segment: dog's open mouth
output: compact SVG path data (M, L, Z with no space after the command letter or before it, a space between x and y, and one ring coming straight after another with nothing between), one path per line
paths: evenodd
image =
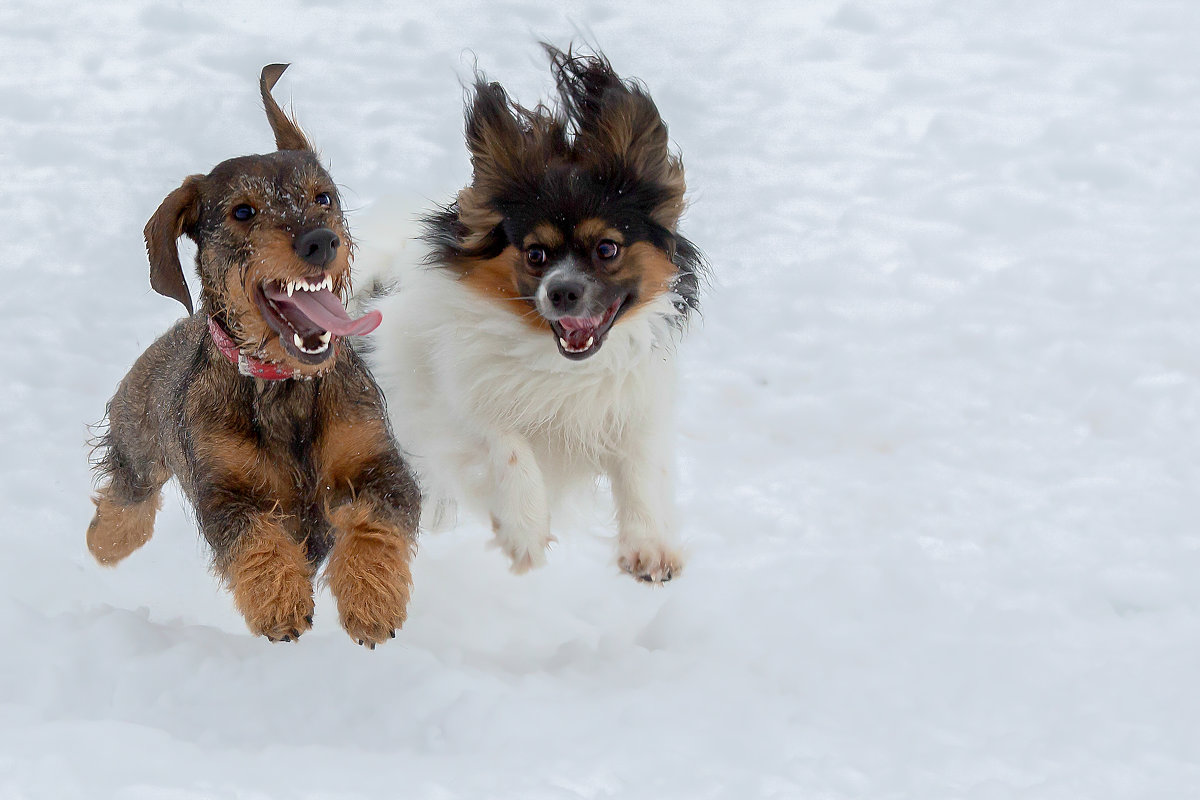
M266 280L254 296L268 325L279 334L280 341L288 353L302 362L310 364L320 363L334 353L337 336L366 335L376 328L381 320L381 312L374 310L357 319L351 319L338 296L333 291L333 280L329 274L322 274L286 281Z
M628 296L622 296L613 302L602 315L593 317L564 317L549 322L555 335L560 353L567 358L574 360L581 360L589 357L599 350L606 336L618 314L628 300Z

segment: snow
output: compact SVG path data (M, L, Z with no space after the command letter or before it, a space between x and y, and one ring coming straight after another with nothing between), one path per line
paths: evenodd
M0 6L0 218L5 219L0 414L0 799L381 798L1188 798L1200 795L1200 498L1200 283L1194 276L1200 245L1200 6L1190 2L892 3L816 0L802 4L636 3L254 4L7 2ZM275 60L294 63L279 85L357 210L392 202L400 215L449 198L470 170L461 138L462 83L475 63L528 103L550 89L537 38L561 42L596 39L619 70L648 84L684 157L693 199L683 230L707 251L717 273L698 325L683 346L679 502L691 558L685 576L661 590L635 584L613 566L605 501L556 526L560 541L543 571L512 577L477 521L422 540L409 623L394 642L368 653L338 630L328 592L318 598L316 630L290 647L253 639L206 568L207 554L177 494L169 495L152 542L112 572L94 565L84 547L90 485L85 441L121 375L181 309L149 289L140 229L164 195L187 175L272 142L255 93L258 68Z

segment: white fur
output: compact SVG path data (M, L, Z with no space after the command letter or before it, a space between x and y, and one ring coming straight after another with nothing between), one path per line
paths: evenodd
M497 540L518 573L543 564L551 535L551 509L571 486L608 474L617 511L619 564L627 571L646 580L666 580L683 568L674 515L672 425L675 378L674 345L679 332L671 296L665 296L617 321L598 352L583 362L562 357L550 332L531 329L519 316L533 311L526 303L489 298L459 283L447 271L414 263L422 247L410 245L384 263L357 272L382 271L399 285L376 305L384 314L370 362L387 399L395 436L418 473L425 498L423 525L441 528L458 503L491 519Z

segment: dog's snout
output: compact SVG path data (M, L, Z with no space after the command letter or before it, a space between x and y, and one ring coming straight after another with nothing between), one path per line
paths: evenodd
M546 296L554 310L559 314L565 316L575 316L586 293L587 287L582 279L574 277L559 277L548 283L546 287Z
M295 252L306 262L317 267L323 267L333 260L340 245L340 239L333 231L327 228L318 228L308 232L297 238L295 245Z

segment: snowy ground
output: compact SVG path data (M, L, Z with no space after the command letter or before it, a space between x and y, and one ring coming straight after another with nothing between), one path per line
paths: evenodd
M496 2L448 7L360 4L335 12L312 4L56 3L8 0L0 7L0 217L5 221L0 412L0 799L389 798L1195 798L1200 790L1200 286L1200 6L1190 2L861 3L826 0L771 6ZM718 277L684 352L679 495L692 558L685 578L659 590L636 585L612 566L603 506L566 530L543 572L514 578L478 524L423 540L409 624L395 642L368 653L338 630L328 594L319 598L316 631L290 647L253 640L205 567L207 555L178 499L169 499L153 541L114 572L97 568L83 548L90 486L84 441L121 375L180 309L149 290L139 231L159 200L187 174L271 145L254 86L261 64L294 62L280 86L358 208L398 193L445 200L467 177L459 83L475 61L527 102L549 89L536 38L595 37L619 69L649 84L688 166L693 202L684 230L708 251Z

